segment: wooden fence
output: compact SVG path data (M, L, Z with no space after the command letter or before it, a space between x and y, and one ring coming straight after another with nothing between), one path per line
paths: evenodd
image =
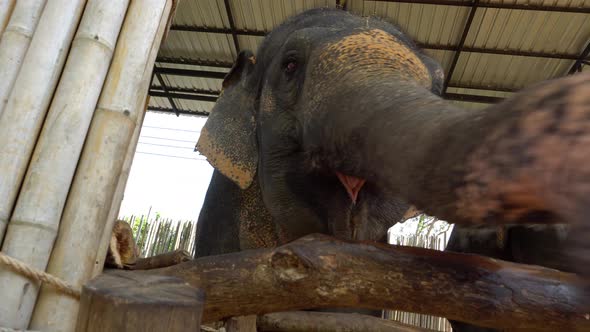
M187 250L191 254L193 253L196 228L196 221L188 220L174 220L167 218L162 218L158 215L150 218L149 213L148 215L134 216L120 218L126 221L131 225L136 243L140 251L140 257L147 257L179 249Z
M149 217L149 215L133 216L121 218L130 224L142 257L147 257L179 249L184 249L193 254L196 227L196 221L188 220L174 220L167 218L162 218L158 215ZM447 319L433 316L399 311L384 311L384 318L394 320L406 324L430 329L434 331L442 331L449 332L453 330ZM421 247L439 250L444 250L452 229L436 234L424 233L407 235L389 234L389 243L403 245Z
M386 310L384 313L384 318L400 322L406 324L420 327L430 329L434 331L452 331L451 325L446 318L400 311L392 311ZM393 234L389 234L389 243L394 244L419 247L434 249L439 250L444 250L448 239L451 233L451 229L447 229L447 231L432 235L420 234L405 235Z

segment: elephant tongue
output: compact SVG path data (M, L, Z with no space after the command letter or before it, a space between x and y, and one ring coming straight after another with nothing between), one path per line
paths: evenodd
M356 203L359 192L366 181L367 180L363 179L343 174L339 172L335 172L337 176L345 188L347 192L353 203Z

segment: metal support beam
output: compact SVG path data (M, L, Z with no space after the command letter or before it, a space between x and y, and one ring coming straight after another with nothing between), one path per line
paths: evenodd
M555 6L550 6L527 4L517 4L493 2L480 3L479 7L486 8L521 10L557 12L582 13L590 13L590 7L577 7ZM416 4L439 5L448 6L471 7L472 3L468 2L448 0L372 0L378 2L405 3Z
M228 34L232 34L232 30L225 28L205 27L201 26L183 25L177 25L173 24L171 27L171 30L178 31L183 31L203 33ZM254 36L258 36L263 37L268 33L264 31L246 30L236 29L235 32L237 35Z
M500 102L504 100L504 98L487 96L475 95L468 94L448 93L444 93L442 97L445 99L458 101L469 102L491 104Z
M217 101L218 97L214 96L208 96L188 94L174 93L165 91L163 92L153 90L149 90L149 95L155 97L162 97L167 98L170 100L172 98L176 99L180 99L200 101L213 102L213 103Z
M149 94L150 96L157 97L172 98L179 99L194 100L211 102L215 102L218 98L219 92L215 95L206 96L182 93L177 93L157 91L153 89L150 89ZM455 100L460 101L482 103L496 103L503 100L504 98L487 96L467 94L451 93L444 93L443 98L450 100ZM215 93L213 90L209 93Z
M476 47L464 47L463 52L491 54L532 57L549 58L555 59L576 60L578 59L578 54L557 53L537 52L503 49L495 49ZM173 25L171 29L178 31L186 31L206 33L228 34L232 34L232 30L224 28L211 28L195 26L183 26ZM452 45L443 45L423 43L418 42L418 46L423 49L453 51L457 51L459 47ZM268 33L264 31L240 30L235 30L236 35L259 36L264 36ZM229 68L231 68L231 64L229 64ZM482 7L479 4L478 7Z
M224 79L227 73L199 70L194 70L174 68L162 67L157 67L153 70L157 73L155 74L160 74L180 76L200 77L205 78L220 79Z
M581 53L576 61L572 66L568 72L568 75L572 75L576 72L580 72L582 68L582 65L584 61L590 54L590 41L585 48Z
M236 57L240 52L240 48L237 35L232 13L230 7L229 0L224 0L224 3L229 23L233 41L236 53Z
M176 110L169 108L150 106L148 106L148 111L158 112L165 113L172 113L185 115L202 116L208 116L209 114L208 112L200 111L192 111L180 109Z
M233 64L232 62L218 61L214 60L192 59L188 58L166 57L157 57L156 62L168 64L178 64L189 65L210 67L221 68L225 68L230 69Z
M527 51L504 49L496 49L476 47L463 46L462 52L477 53L501 55L515 56L532 57L556 59L569 60L575 60L579 57L577 54L559 53L551 53L543 52ZM458 46L448 45L427 44L423 43L417 43L420 48L434 50L456 51L460 48Z
M214 90L198 89L194 88L180 87L175 87L167 86L167 88L168 92L173 93L183 93L196 94L214 96L218 96L220 93L220 91ZM158 91L163 90L161 86L151 85L149 90Z
M158 67L157 72L162 74L171 75L176 75L194 77L200 77L218 79L224 79L225 73L201 70L193 70ZM213 96L218 96L220 92L213 90L207 90L191 88L175 87L167 86L164 92L171 93L180 93L199 94ZM448 87L457 88L483 90L507 92L515 92L518 91L512 88L493 86L476 86L464 84L457 84L449 83ZM149 88L154 91L163 90L160 86L153 85Z
M457 51L455 53L448 72L444 82L443 89L443 93L445 93L447 89L449 83L453 75L455 69L462 50L463 50L466 38L469 33L473 20L479 4L479 0L473 0L471 3L471 7L461 38L457 47Z
M458 83L449 83L447 88L469 89L479 90L490 91L495 91L513 93L518 91L519 89L498 86L484 85L474 85Z
M161 86L165 93L166 92L168 91L165 82L162 77L160 72L158 72L159 67L155 64L154 63L153 75L155 75L160 83ZM170 97L168 97L168 100L172 108L175 112L178 117L180 114L173 99Z

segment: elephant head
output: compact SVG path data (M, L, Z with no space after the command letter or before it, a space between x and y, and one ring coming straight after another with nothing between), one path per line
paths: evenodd
M427 93L440 91L442 84L442 71L438 64L420 52L408 38L392 25L373 19L366 20L340 11L320 9L295 17L273 31L260 48L256 58L249 52L241 52L224 82L224 90L201 134L197 149L205 155L214 167L244 190L252 185L260 186L263 200L275 223L281 241L288 241L313 232L330 233L344 238L375 239L383 237L390 226L399 220L409 206L391 192L366 177L357 177L355 167L372 148L363 138L363 129L351 127L360 123L368 126L380 110L362 110L367 107L374 108L379 104L378 98L396 85L402 89L414 87ZM319 157L322 141L329 140L334 145L329 164ZM352 131L343 136L324 127L339 128L343 123ZM339 155L340 144L348 145L359 153ZM374 105L362 105L354 101L363 96L373 100ZM387 89L371 91L376 81L388 85ZM375 156L375 168L385 166L384 161Z
M590 158L583 144L590 137L589 78L585 75L539 85L503 103L481 110L465 110L457 108L439 96L443 82L443 72L438 64L420 51L412 41L396 27L379 19L359 17L341 10L315 9L292 17L268 34L255 56L250 52L242 52L223 82L224 89L203 130L197 147L218 171L244 191L256 190L280 244L314 232L329 233L345 239L376 240L384 236L388 227L400 220L410 203L425 212L455 223L507 223L568 221L582 226L584 211L590 204L589 170L579 166ZM567 148L567 161L560 157Z

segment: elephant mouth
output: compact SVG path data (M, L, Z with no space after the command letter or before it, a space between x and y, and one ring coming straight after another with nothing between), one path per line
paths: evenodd
M356 204L359 193L366 181L365 179L360 178L348 175L339 172L335 172L338 178L346 190L353 204Z

